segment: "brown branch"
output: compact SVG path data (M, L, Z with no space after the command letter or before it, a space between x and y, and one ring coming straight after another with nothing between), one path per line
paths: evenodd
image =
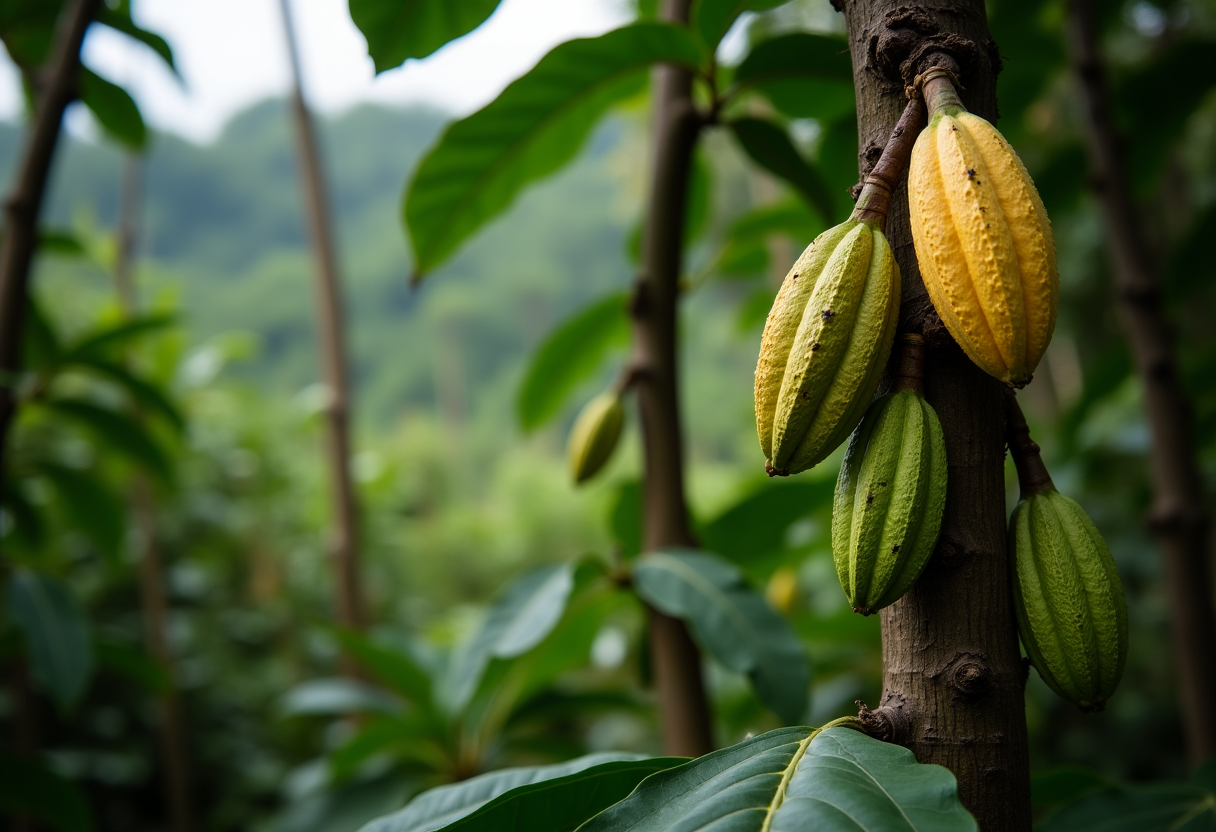
M287 0L281 0L281 4L292 72L291 100L297 131L301 171L308 205L308 215L316 266L316 306L323 376L329 393L326 409L327 456L334 524L331 547L335 577L337 619L344 626L360 630L365 624L358 560L357 506L350 466L350 388L346 368L341 290L326 191L314 126L301 89L300 59ZM343 668L348 675L358 675L357 666L344 655Z
M677 314L688 187L693 152L703 121L692 104L690 71L673 65L654 69L654 153L647 218L643 243L643 268L631 308L634 338L634 363L647 369L635 382L643 437L644 459L643 545L646 551L695 545L688 520L683 478L683 447L677 377ZM650 608L648 612L652 668L657 687L665 753L682 756L702 756L714 748L699 651L683 622ZM690 0L663 0L660 18L681 23L688 22Z
M913 98L908 101L877 162L863 181L851 219L877 222L884 230L892 196L898 187L904 169L907 165L916 139L926 123L926 107L920 99Z
M1023 664L1018 648L1007 570L1004 477L1004 417L1001 384L974 366L942 329L924 288L912 243L905 184L901 183L890 204L886 232L902 274L901 332L923 333L929 366L924 380L926 397L942 421L950 470L940 540L920 579L902 599L881 611L884 663L884 692L878 707L866 717L878 729L910 748L921 762L943 764L957 776L961 799L986 832L1026 832L1031 826ZM909 6L901 0L852 0L843 4L853 62L862 164L878 155L906 104L905 89L929 68L955 61L965 86L961 93L968 109L992 120L996 117L996 75L1000 65L988 31L983 0L939 0L930 6Z
M1041 457L1040 448L1031 438L1028 424L1017 400L1016 393L1011 389L1005 389L1006 415L1006 440L1018 474L1021 498L1025 499L1038 492L1048 490L1055 490L1054 484Z
M1172 646L1178 667L1187 751L1192 767L1216 753L1216 647L1216 612L1213 608L1209 532L1211 517L1205 498L1192 432L1191 402L1180 380L1173 332L1162 303L1162 279L1128 181L1119 136L1110 109L1106 73L1099 50L1095 11L1090 0L1069 0L1067 18L1069 52L1081 95L1083 123L1114 276L1115 292L1131 344L1134 363L1140 379L1152 440L1149 456L1154 493L1150 524L1161 550L1171 613Z
M47 81L36 101L36 109L13 187L4 204L4 233L0 245L0 471L3 471L8 432L15 414L17 403L14 386L22 369L21 342L31 267L37 243L37 225L60 133L64 110L77 96L81 45L88 27L100 5L100 0L74 0L60 13L46 76Z

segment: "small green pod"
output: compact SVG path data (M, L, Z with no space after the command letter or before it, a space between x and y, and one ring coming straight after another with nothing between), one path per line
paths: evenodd
M832 521L832 547L838 577L853 610L866 616L895 602L913 585L928 561L938 538L945 504L947 469L943 431L936 413L917 389L900 389L879 399L869 408L850 441L836 487Z
M605 392L588 402L578 416L573 426L568 443L568 458L573 481L579 485L597 474L607 462L616 448L624 421L624 409L619 395L614 392Z
M1015 508L1010 521L1008 545L1016 615L1020 637L1034 667L1052 690L1084 711L1101 711L1117 686L1124 671L1128 647L1127 609L1122 587L1111 553L1099 532L1079 504L1049 485L1024 497Z

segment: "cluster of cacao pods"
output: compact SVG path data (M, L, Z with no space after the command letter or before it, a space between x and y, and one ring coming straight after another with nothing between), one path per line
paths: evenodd
M884 234L886 207L909 155L908 192L914 247L928 294L946 329L975 365L1014 388L1026 385L1048 345L1055 323L1059 282L1052 231L1040 197L1016 153L991 124L963 109L952 73L937 67L922 75L924 103L911 101L862 191L850 220L821 234L798 259L784 281L765 325L755 379L757 430L770 476L802 472L824 460L852 434L838 479L832 517L832 548L838 576L854 611L867 615L895 602L914 585L936 545L947 489L944 435L938 418L922 394L923 340L915 334L905 334L893 391L872 402L888 363L896 331L900 299L900 274ZM1108 547L1080 507L1053 487L1027 432L1014 459L1043 475L1023 479L1023 494L1010 522L1009 557L1020 635L1032 662L1052 689L1085 710L1100 709L1120 678L1127 652L1126 607ZM925 119L929 119L909 152L911 134ZM1010 391L1012 425L1021 417Z

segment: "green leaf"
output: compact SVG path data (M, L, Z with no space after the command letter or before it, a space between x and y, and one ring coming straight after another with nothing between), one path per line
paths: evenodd
M81 68L80 99L92 112L104 130L119 142L136 151L143 150L147 139L147 129L136 103L124 89L104 79L87 69Z
M0 751L0 809L6 814L28 816L60 832L89 832L94 828L87 800L78 787L46 767L40 760L15 756L6 751Z
M830 515L835 483L829 480L809 481L803 480L779 483L767 481L701 527L699 536L706 548L744 566L783 548L786 534L793 523L816 512Z
M496 10L500 0L393 0L350 0L349 9L352 20L364 36L377 73L397 67L412 58L424 58L451 41L468 33L480 26Z
M702 53L687 30L667 24L638 23L596 37L569 41L550 51L532 70L508 86L496 99L480 111L453 123L421 162L406 194L404 214L413 244L415 279L439 265L479 228L507 208L525 186L557 170L574 157L596 121L615 102L638 91L645 80L638 71L661 61L697 67Z
M32 295L27 297L25 325L23 329L24 346L26 350L25 357L27 368L34 371L45 371L52 370L58 365L62 349L60 338L50 321L43 312L40 304Z
M761 701L787 722L796 722L806 714L811 667L802 644L787 622L767 605L763 598L748 587L738 569L715 555L688 550L651 553L642 557L633 570L633 585L640 596L661 611L687 621L699 644L730 670L748 675Z
M561 618L574 585L574 570L572 564L564 563L533 570L511 584L494 604L473 636L457 649L445 681L447 693L443 700L453 712L464 707L475 692L488 664L492 658L506 659L521 655L539 644L553 629Z
M1074 800L1085 794L1110 786L1110 781L1090 769L1075 767L1059 767L1041 771L1036 771L1031 773L1031 798L1035 807L1051 807Z
M583 308L558 326L537 348L527 369L517 399L517 413L522 429L529 431L547 422L559 413L570 395L582 381L596 373L608 352L614 347L627 343L629 328L627 297L624 293L614 293Z
M825 220L828 226L834 225L848 216L853 207L850 189L859 181L858 140L856 113L852 111L825 125L819 141L816 157L817 168L828 183L828 190L834 206L831 219Z
M634 558L641 552L642 530L641 505L642 501L642 490L640 482L635 478L621 483L617 490L610 507L608 521L614 542L620 547L622 555L627 558Z
M168 43L163 37L140 27L134 23L130 15L130 0L125 0L115 8L103 5L96 18L99 22L120 32L147 46L160 57L174 75L181 81L181 76L176 66L172 50Z
M694 29L699 33L702 40L711 50L715 49L737 19L743 12L768 10L784 4L787 0L700 0L693 10L692 21Z
M279 709L283 716L346 715L354 713L372 713L395 714L400 713L402 708L400 701L375 686L345 678L309 680L290 689L279 702Z
M164 329L177 323L177 317L172 314L158 313L144 316L127 318L112 324L87 332L65 347L63 359L67 361L77 361L87 357L103 357L112 356L116 350L126 347L138 338Z
M818 211L826 223L830 223L834 210L834 202L828 184L815 168L796 149L785 130L769 121L751 117L741 118L728 122L728 126L741 146L756 163L776 176L784 180L797 190L807 203Z
M382 684L423 709L430 709L432 702L431 680L427 673L404 650L394 650L377 644L363 634L345 628L333 627L332 633L344 651L357 660L359 664Z
M11 617L24 634L34 674L65 711L73 707L85 690L93 668L92 649L88 622L78 602L65 585L56 579L19 568L10 577L6 593L6 602Z
M806 832L810 830L853 832L975 832L977 825L958 800L956 778L943 766L918 764L908 749L877 741L849 728L816 729L797 727L774 730L647 778L631 795L581 826L577 832L663 832L698 829L763 830L767 832Z
M417 785L409 778L401 776L398 772L390 770L375 773L328 788L317 790L289 803L266 828L268 832L349 832L399 806Z
M149 693L160 694L167 692L171 686L171 679L166 669L149 654L140 648L117 641L104 640L98 639L94 644L94 651L98 666L124 677Z
M136 404L158 415L168 423L176 432L181 433L185 431L185 421L180 411L161 388L135 375L124 366L114 361L85 354L70 357L64 363L69 366L74 365L81 368L88 368L124 389Z
M104 481L94 476L92 472L69 467L43 460L37 467L38 472L51 483L67 516L75 527L90 538L104 558L115 565L118 561L126 526L125 521L126 510L122 500L112 491Z
M478 776L456 784L438 787L421 794L400 811L366 825L360 832L432 832L440 829L455 832L496 832L531 829L549 832L565 832L629 794L644 778L684 762L681 758L644 758L639 755L606 752L589 755L557 765L507 769Z
M66 256L81 256L86 253L86 249L77 235L70 231L62 229L43 229L38 230L38 244L40 251Z
M335 780L342 781L354 776L367 761L382 755L390 756L395 763L413 763L433 772L449 771L453 763L447 749L435 737L436 733L425 717L415 713L371 719L364 711L358 732L328 757L329 768Z
M1066 806L1044 819L1036 828L1037 832L1211 832L1216 829L1216 793L1197 785L1156 785L1150 786L1104 789Z
M171 464L163 451L145 430L128 416L85 400L65 397L41 401L37 405L77 422L94 434L101 448L109 447L121 453L165 482L172 478Z
M852 66L847 40L842 37L807 33L793 33L769 39L755 46L739 66L734 75L734 87L739 90L785 80L815 80L839 86L847 86L851 92L853 83Z

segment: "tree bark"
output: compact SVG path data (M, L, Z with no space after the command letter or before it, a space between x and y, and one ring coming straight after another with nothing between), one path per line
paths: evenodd
M644 550L649 551L696 545L689 526L683 479L683 442L678 391L677 316L688 186L692 157L702 122L691 100L691 73L682 67L664 66L654 69L653 131L655 142L647 219L643 242L642 269L637 281L632 306L635 378L644 445ZM696 757L710 752L714 746L699 652L683 622L650 608L648 612L652 667L657 687L665 753ZM660 12L661 19L687 23L691 0L664 0Z
M1106 230L1107 247L1114 273L1115 293L1130 340L1152 438L1149 458L1155 498L1149 514L1150 527L1160 546L1169 600L1172 648L1179 673L1179 686L1189 762L1193 767L1216 753L1216 615L1212 596L1210 530L1211 519L1194 444L1191 403L1180 379L1173 330L1162 303L1163 281L1127 178L1121 141L1110 110L1105 68L1099 50L1095 11L1090 0L1069 0L1067 18L1069 52L1083 105L1082 119L1092 167L1094 187Z
M365 623L358 561L357 505L350 467L350 390L346 365L343 329L343 305L325 183L313 123L302 92L299 50L294 35L288 0L281 0L281 4L292 72L291 101L296 124L302 177L308 204L308 217L316 264L317 323L320 339L321 364L328 393L326 412L327 456L334 524L331 551L335 573L337 619L343 626L361 630ZM358 669L351 659L343 655L343 668L348 675L358 675Z
M939 323L922 282L911 238L905 174L893 200L885 229L903 276L900 332L922 333L927 345L925 392L941 421L945 437L949 477L945 511L938 544L921 578L904 598L882 611L884 690L880 708L862 713L868 725L886 738L910 748L921 762L943 764L957 776L961 799L986 832L1031 829L1027 736L1024 711L1025 666L1019 652L1007 567L1004 474L1004 421L1002 385L970 362ZM996 120L995 79L1001 65L989 33L982 0L929 0L911 8L897 0L834 0L846 17L857 97L861 173L865 175L876 162L905 104L905 86L928 67L945 64L956 71L966 89L960 91L967 108L992 121Z
M31 265L37 245L39 217L66 107L77 97L81 46L87 29L100 5L100 0L73 0L60 15L44 83L36 100L36 108L13 188L4 205L5 218L3 238L0 242L0 472L4 467L8 432L16 410L15 384L22 368L20 349Z

